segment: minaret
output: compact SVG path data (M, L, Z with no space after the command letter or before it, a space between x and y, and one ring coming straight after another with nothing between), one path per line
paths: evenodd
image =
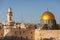
M12 13L12 9L10 7L8 10L7 17L7 21L10 22L12 21L12 15L13 17Z
M12 15L13 17L12 13L12 9L10 8L8 9L7 18L7 24L10 25L12 24L10 24L12 21ZM11 30L11 28L10 30L11 26L4 26L4 38Z

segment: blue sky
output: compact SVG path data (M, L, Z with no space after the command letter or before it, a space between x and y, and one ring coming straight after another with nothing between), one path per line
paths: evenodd
M21 18L22 19L23 17L23 22L28 23L40 23L40 18L44 11L45 12L47 9L47 7L49 11L50 11L55 15L57 23L60 23L60 0L0 0L0 22L6 21L8 19L6 17L8 8L11 7L12 8L13 16L13 21L20 22L22 22Z

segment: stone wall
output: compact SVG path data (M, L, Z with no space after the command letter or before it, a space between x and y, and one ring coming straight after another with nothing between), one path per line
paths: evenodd
M35 29L35 40L45 39L49 39L52 38L56 40L60 40L60 30L41 30L37 29L36 31Z
M13 36L23 38L28 39L30 39L34 40L34 38L35 30L31 29L11 29L11 31L9 33L8 32L6 36Z

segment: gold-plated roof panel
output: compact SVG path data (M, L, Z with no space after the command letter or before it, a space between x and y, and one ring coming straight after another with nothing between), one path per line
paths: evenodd
M55 19L54 15L50 12L48 11L46 11L42 14L41 19L42 20L54 20Z

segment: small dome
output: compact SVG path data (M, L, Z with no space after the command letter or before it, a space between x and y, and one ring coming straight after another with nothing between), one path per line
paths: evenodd
M46 11L42 14L41 19L42 20L55 20L55 19L54 15L50 12L48 11Z
M12 9L10 8L9 7L8 12L12 12Z

